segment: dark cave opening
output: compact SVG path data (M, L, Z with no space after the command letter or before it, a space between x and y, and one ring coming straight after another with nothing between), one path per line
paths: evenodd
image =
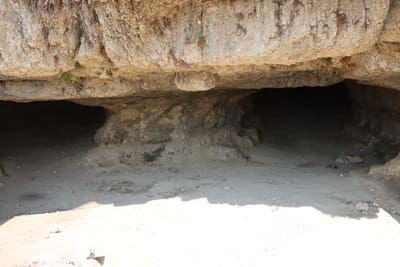
M394 99L400 98L400 93L390 89L380 88L372 88L360 85L356 87L352 84L339 83L331 86L275 89L262 89L251 96L251 103L259 132L261 143L259 147L260 151L274 150L275 157L306 157L311 158L316 162L327 165L333 163L339 158L347 155L361 157L363 161L358 167L384 163L396 156L400 150L398 139L400 117L397 113ZM241 124L246 122L246 116ZM389 92L391 97L386 97Z
M295 135L308 136L337 133L338 131L342 130L345 124L351 122L351 102L346 87L340 83L335 85L326 87L311 87L295 88L273 89L263 89L251 96L254 112L258 118L259 129L263 139L276 135L276 138Z
M66 101L49 101L25 103L19 103L4 101L0 101L0 140L3 150L8 147L36 146L57 145L66 145L79 140L83 140L89 144L93 144L93 137L96 131L104 124L105 118L105 112L103 108L99 107L89 107Z
M296 165L300 164L326 166L335 162L336 158L343 154L358 155L354 147L355 140L346 135L344 130L352 121L352 102L348 93L348 89L344 84L340 83L331 86L323 87L310 87L296 88L264 89L257 92L251 96L251 103L261 143L255 149L254 157L257 162L279 162L279 159L284 159Z
M245 92L241 90L231 91L232 95L242 96L248 94L247 102L253 111L243 115L241 122L244 129L254 128L258 130L262 148L278 148L295 153L304 151L313 150L322 155L329 149L335 157L346 149L342 146L339 150L338 142L345 146L348 139L360 137L357 141L369 146L370 139L363 138L373 136L365 126L373 125L375 133L379 134L381 127L376 122L385 121L378 116L388 117L389 112L393 118L384 125L395 125L398 120L390 106L385 109L383 104L391 100L383 95L385 90L378 90L379 97L368 94L376 92L365 87L358 91L351 89L343 82L331 86L319 87L265 89ZM106 110L101 107L86 106L66 101L50 101L23 103L0 101L0 144L2 148L0 155L20 149L28 152L30 148L39 148L54 146L64 147L71 146L89 148L95 146L94 138L97 131L106 125ZM140 134L143 126L151 125L145 135L152 136L162 132L163 123L170 127L187 127L186 123L193 123L194 119L204 120L204 111L195 116L187 112L182 115L178 107L182 105L189 110L198 110L204 107L206 102L215 98L217 104L209 106L206 114L211 114L216 121L231 116L234 109L217 112L213 108L224 107L225 102L221 100L226 93L212 94L206 93L196 103L195 109L190 101L196 93L181 93L181 99L169 102L170 97L142 99L131 104L133 108L122 109L119 113L114 111L115 121L124 120L120 125L129 135ZM396 145L389 154L386 146L381 146L380 152L382 160L373 162L383 162L394 157L399 150ZM165 112L154 115L153 108L161 103L165 105ZM349 135L346 129L357 129L357 133L352 137L353 130ZM119 125L114 123L106 129L113 130ZM369 124L364 121L371 117L374 122ZM392 133L396 131L391 128L383 131ZM371 99L376 107L370 108ZM202 124L198 123L197 127L201 130ZM226 119L226 124L232 121ZM179 118L177 125L175 119ZM206 130L212 131L213 127ZM137 148L132 146L133 151ZM127 125L127 115L129 120Z

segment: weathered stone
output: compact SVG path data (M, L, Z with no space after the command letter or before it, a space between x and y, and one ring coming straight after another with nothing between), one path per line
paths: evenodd
M216 88L247 88L318 86L328 85L349 78L372 84L399 88L398 71L399 59L397 55L399 1L379 0L314 1L308 0L273 1L169 0L104 1L62 0L20 0L0 2L0 78L3 82L0 99L22 101L53 99L99 98L130 95L148 90L159 91L201 91ZM98 83L101 89L87 89Z
M377 165L370 167L369 173L367 174L374 176L388 177L388 178L392 177L399 178L400 176L400 163L399 165L400 157L400 153L398 156L382 165Z
M243 113L240 101L249 92L239 91L233 94L230 89L250 89L332 85L347 79L355 80L350 87L360 91L359 84L367 84L378 88L355 93L353 113L358 125L397 141L400 131L398 97L377 102L374 96L376 89L389 99L392 93L383 92L383 87L400 89L400 32L399 28L400 0L348 0L336 1L322 0L259 0L237 1L207 0L18 0L13 1L0 1L0 99L21 102L66 99L89 105L104 106L108 113L107 121L95 137L99 142L107 144L155 144L167 142L189 142L201 145L210 144L219 145L238 147L242 154L257 141L257 133L240 124Z
M215 88L216 84L216 78L212 75L210 75L206 73L188 73L190 74L182 73L176 73L175 78L175 84L178 89L185 91L204 91Z
M398 0L392 0L390 10L385 24L384 29L380 38L380 41L393 43L400 42L400 27L399 29L400 21L400 1Z
M180 141L184 142L190 139L201 145L217 144L238 147L245 149L251 147L259 141L255 130L243 128L240 123L246 107L242 100L250 93L245 91L240 92L232 91L219 91L217 92L179 93L167 96L139 97L105 100L100 104L107 108L109 112L106 123L98 132L96 136L97 142L108 144L124 144L129 143L154 144L172 141Z
M334 161L337 163L355 164L363 163L363 159L359 156L355 155L356 156L349 155L345 155L343 154Z
M392 142L400 142L400 95L397 90L368 86L362 86L351 83L347 84L349 95L352 101L352 119L348 124L350 128L348 132L353 134L357 137L362 139L367 142L372 142L371 138L383 138ZM355 126L364 130L363 132L353 130Z
M364 202L357 202L355 206L355 209L359 211L367 211L369 210L369 206L368 203Z

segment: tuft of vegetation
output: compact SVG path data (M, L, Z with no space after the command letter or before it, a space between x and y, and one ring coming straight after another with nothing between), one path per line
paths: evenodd
M333 62L331 57L327 57L322 59L328 64L332 64Z
M145 162L152 162L159 158L164 150L165 150L165 146L163 145L151 152L146 152L143 154L143 158Z
M207 36L200 36L198 39L197 46L202 49L206 46L207 42Z
M79 61L75 61L74 66L76 69L82 68L83 67L80 63Z
M70 72L65 72L61 74L60 79L60 80L65 81L73 81L75 80L75 76Z
M336 75L340 75L341 73L340 69L336 67L334 67L331 69L331 73L336 76Z
M84 34L84 32L81 28L80 30L79 28L78 37L79 42L82 38Z
M101 64L104 65L109 66L113 66L114 64L112 60L108 58L108 59L103 60Z

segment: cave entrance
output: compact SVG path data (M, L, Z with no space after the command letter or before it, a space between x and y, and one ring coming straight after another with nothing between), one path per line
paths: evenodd
M261 141L261 145L256 148L256 157L266 160L283 158L301 163L303 161L318 162L322 164L328 164L344 151L349 150L350 142L343 133L344 126L351 121L351 102L344 84L340 83L335 85L327 87L311 87L276 89L265 89L258 92L251 96L251 100L253 104L254 111L257 115Z
M93 146L93 137L97 129L101 127L105 119L105 113L103 108L84 106L70 102L64 101L54 101L23 103L19 103L0 101L0 144L1 148L0 157L24 155L33 155L41 150L46 149L50 150L57 146L63 147L67 150L73 148L73 146L80 147Z

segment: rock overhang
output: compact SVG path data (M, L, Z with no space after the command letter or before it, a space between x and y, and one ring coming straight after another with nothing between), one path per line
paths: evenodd
M396 40L400 38L395 26L398 19L399 1L379 0L335 1L275 0L227 1L215 0L199 1L167 0L139 1L21 0L16 2L4 1L0 4L0 99L20 101L122 97L161 91L201 91L213 89L230 88L244 89L276 87L326 86L347 79L353 79L364 83L394 88L400 87L399 79L400 61Z

